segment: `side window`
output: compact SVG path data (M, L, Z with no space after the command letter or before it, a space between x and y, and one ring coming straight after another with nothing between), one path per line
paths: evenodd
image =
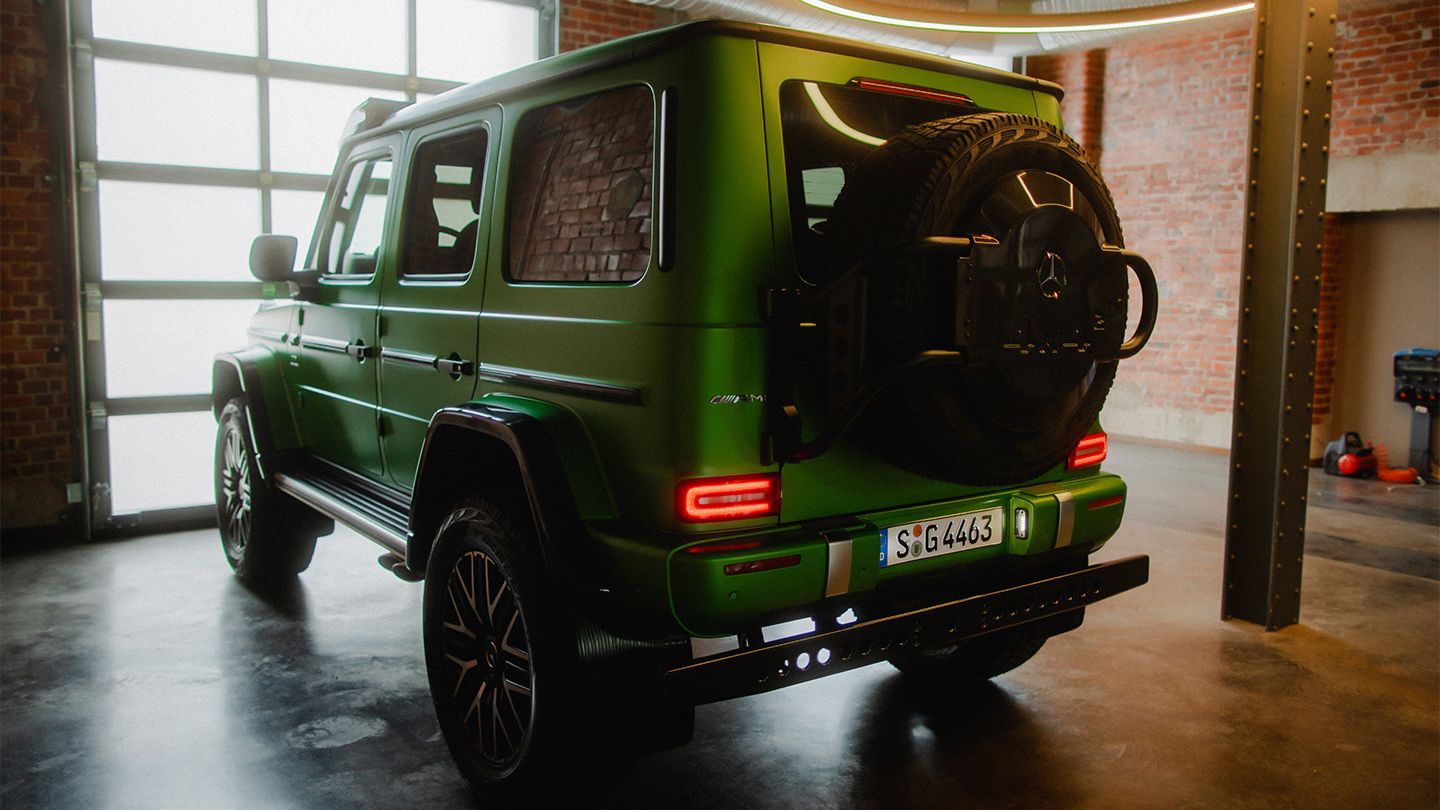
M654 133L654 99L647 86L628 86L528 111L517 124L510 175L508 261L509 279L522 282L627 282L639 279L648 267L651 249L651 197Z
M334 211L326 235L326 246L323 252L323 272L328 275L359 277L373 275L376 269L381 246L387 198L390 190L391 157L384 155L357 160L348 167L341 198Z
M471 269L476 249L487 140L486 130L475 130L464 134L423 143L417 150L407 196L400 275L405 276L466 275Z

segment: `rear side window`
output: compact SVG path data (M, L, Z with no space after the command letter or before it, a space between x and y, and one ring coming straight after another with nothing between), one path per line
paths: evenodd
M410 176L400 274L407 277L442 276L463 276L469 272L474 261L480 224L479 218L487 140L486 132L482 129L423 143L418 149Z
M651 197L654 142L654 104L652 92L645 86L629 86L539 108L524 114L517 126L510 179L508 258L509 278L518 282L632 282L642 277L649 263L651 250Z

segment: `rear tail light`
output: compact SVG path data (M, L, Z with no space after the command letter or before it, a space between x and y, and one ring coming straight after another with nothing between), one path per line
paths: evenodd
M746 519L779 514L780 493L778 476L773 474L697 479L682 482L677 489L677 512L681 520L688 522L708 522Z
M1108 447L1108 436L1103 432L1096 432L1082 438L1070 455L1067 464L1068 469L1072 470L1097 465L1104 461L1107 455Z

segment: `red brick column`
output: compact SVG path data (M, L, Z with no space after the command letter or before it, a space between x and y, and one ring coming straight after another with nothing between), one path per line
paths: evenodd
M6 0L0 8L0 85L0 130L4 130L0 154L0 523L6 531L59 524L65 507L64 484L78 479L79 456L71 403L75 349L70 322L71 278L65 210L57 187L62 178L65 100L57 55L64 56L59 34L59 3L38 4L29 0Z
M1107 52L1104 48L1082 52L1061 53L1027 58L1026 69L1029 75L1058 83L1065 88L1066 94L1061 103L1061 111L1067 132L1078 141L1096 164L1100 164L1103 147L1104 95Z
M1343 221L1340 216L1331 214L1325 217L1322 255L1320 299L1318 321L1317 348L1312 425L1328 429L1332 408L1332 395L1334 383L1334 368L1337 355L1336 330L1340 285Z

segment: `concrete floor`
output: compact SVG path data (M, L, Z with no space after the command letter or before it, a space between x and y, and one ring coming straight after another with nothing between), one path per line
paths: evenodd
M1335 807L1436 808L1440 793L1440 491L1313 476L1302 625L1277 633L1219 620L1225 457L1116 442L1109 465L1132 484L1126 524L1103 555L1152 554L1152 583L1092 610L1082 630L1054 640L1028 665L980 690L948 695L920 694L885 664L698 711L696 740L686 748L642 759L588 804L616 807L896 808L911 807ZM439 739L425 686L419 634L420 588L397 580L374 564L375 548L345 531L324 542L295 592L265 601L229 576L214 532L199 531L80 546L4 559L0 571L0 803L8 807L329 807L468 806L468 796Z

